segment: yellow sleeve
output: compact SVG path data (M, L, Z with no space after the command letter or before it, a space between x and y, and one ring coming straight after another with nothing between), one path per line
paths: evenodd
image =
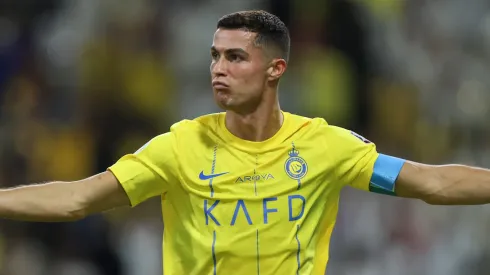
M126 192L133 207L150 198L156 196L166 193L169 189L170 184L177 181L177 165L175 155L175 140L174 133L170 132L155 137L133 154L129 154L124 156L108 169L114 174Z
M336 151L335 155L338 162L337 170L336 168L338 178L343 185L349 185L355 188L366 191L370 191L370 181L374 171L374 166L379 154L378 153L375 144L355 133L349 130L338 127L331 126L335 138L332 143L332 148Z

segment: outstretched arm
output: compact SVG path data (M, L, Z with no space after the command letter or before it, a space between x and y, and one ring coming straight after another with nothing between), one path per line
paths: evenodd
M468 205L485 204L490 203L490 170L461 165L429 165L407 161L403 166L396 181L395 190L397 196L420 199L430 204L441 205Z
M116 178L112 173L108 171L79 181L67 182L53 182L42 184L24 186L0 191L0 218L28 221L42 221L49 222L72 221L83 218L91 214L105 211L116 207L130 205L128 196Z
M54 222L78 220L92 214L106 211L121 206L135 206L152 197L166 193L170 182L178 182L175 171L177 171L173 145L175 141L174 134L169 132L155 137L136 152L124 156L120 159L105 172L82 180L69 182L55 182L25 186L10 189L0 190L0 218L27 221L35 221Z

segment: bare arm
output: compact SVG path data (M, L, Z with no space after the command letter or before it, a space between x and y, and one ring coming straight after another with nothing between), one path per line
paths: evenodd
M115 177L111 172L104 172L92 177L78 181L68 182L54 182L43 184L24 186L0 191L0 218L28 221L44 221L48 222L71 221L77 220L85 217L91 214L101 212L122 206L130 205L130 201L125 192Z
M430 204L445 205L468 205L485 204L490 203L490 170L460 165L444 165L440 166L428 165L411 162L406 162L403 167L397 180L395 186L397 195L401 197L416 198L420 199Z

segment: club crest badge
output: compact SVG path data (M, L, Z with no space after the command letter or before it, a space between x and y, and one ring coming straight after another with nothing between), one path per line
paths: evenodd
M308 168L307 164L305 160L299 156L299 151L297 151L293 144L293 146L292 150L288 153L289 157L286 161L284 167L285 171L289 177L293 179L298 180L302 178L307 174Z

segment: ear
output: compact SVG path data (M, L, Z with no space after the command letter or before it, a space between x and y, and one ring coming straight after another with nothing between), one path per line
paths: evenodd
M287 66L287 62L283 59L273 59L271 62L267 71L269 81L274 81L280 79L286 70Z

